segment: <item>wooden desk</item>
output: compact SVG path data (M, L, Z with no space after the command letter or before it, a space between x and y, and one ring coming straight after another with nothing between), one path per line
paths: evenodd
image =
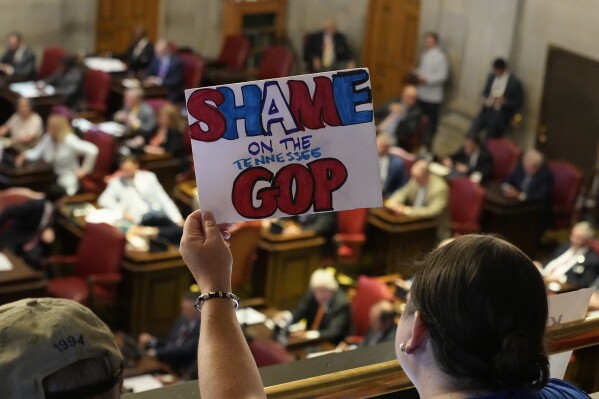
M404 278L409 278L414 272L412 262L419 256L433 249L436 243L438 222L435 218L425 217L413 217L397 214L385 208L370 209L366 249L373 261L370 270L376 274L384 274L399 273Z
M0 187L4 188L11 187L25 187L35 191L43 192L51 185L56 183L56 177L51 167L44 163L26 163L19 167L14 166L14 164L8 164L4 162L0 162Z
M253 280L254 296L264 297L268 305L282 309L287 309L296 306L305 293L308 286L310 277L313 271L320 267L321 246L325 243L324 238L308 232L292 236L280 234L273 234L267 231L263 231L258 243L258 258L254 265Z
M193 280L176 247L169 245L166 251L152 253L126 250L122 265L123 280L120 291L120 315L125 329L130 335L135 336L142 332L147 331L155 335L167 335L173 322L180 315L180 303L181 295L188 290ZM74 218L68 208L63 207L58 218L58 224L75 237L81 237L85 223L82 217Z
M184 208L187 213L191 213L195 209L196 205L197 189L197 185L195 179L193 180L187 180L177 184L174 189L173 196L174 199L181 208Z
M42 273L34 270L24 263L22 259L5 250L1 251L9 259L13 266L13 269L9 271L0 271L0 305L26 298L33 297L41 297L46 296L46 290L47 282Z
M486 195L482 218L481 227L483 232L498 234L519 248L531 257L535 256L537 242L539 231L539 221L543 206L540 202L524 201L524 202L513 199L507 198L503 195L499 184L493 183L486 187Z
M31 97L29 99L34 110L45 120L51 112L52 107L56 105L64 103L64 99L61 95L55 94L50 95L42 95ZM16 108L17 102L21 95L18 93L7 88L0 89L0 96L3 100L0 104L0 109L2 109L2 113L12 114Z

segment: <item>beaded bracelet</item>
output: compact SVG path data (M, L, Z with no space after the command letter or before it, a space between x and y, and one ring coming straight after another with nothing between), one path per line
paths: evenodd
M200 313L203 302L209 299L216 298L227 298L232 300L234 309L237 310L239 307L239 297L230 292L218 291L213 291L211 292L205 293L197 297L194 303L195 307Z

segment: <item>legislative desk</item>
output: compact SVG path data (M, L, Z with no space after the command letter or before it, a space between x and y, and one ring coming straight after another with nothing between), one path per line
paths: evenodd
M386 208L375 208L370 210L368 221L369 225L367 237L366 252L369 253L372 264L368 268L375 274L388 274L399 273L402 277L407 278L413 274L412 263L417 257L424 254L434 248L437 238L437 229L438 223L435 218L427 217L415 217L398 214Z
M44 89L40 90L35 89L36 82L21 82L12 84L5 88L0 88L0 124L3 123L3 119L8 115L12 114L16 108L18 99L22 96L26 96L30 101L33 109L45 120L51 112L52 108L56 105L64 103L64 97L53 92L49 92Z
M497 234L504 238L519 248L529 256L534 258L539 232L539 221L541 213L543 209L543 204L539 202L527 201L521 201L505 197L502 192L500 184L493 183L485 187L486 195L483 211L481 225L482 232Z
M41 162L26 162L21 166L17 167L11 162L2 161L0 164L0 188L17 187L23 187L28 188L34 191L38 191L43 192L51 185L55 183L56 177L51 167L45 163Z
M198 192L197 189L197 185L195 179L191 180L186 180L182 182L176 184L173 194L173 198L180 207L189 213L194 210L196 206L195 201Z
M133 336L145 331L150 332L154 335L167 335L170 327L180 313L180 301L182 293L186 292L192 283L192 277L179 253L178 248L169 244L165 250L158 252L137 251L126 248L122 266L123 280L120 291L121 317L126 331ZM83 217L72 216L77 204L72 202L62 208L57 221L59 226L75 237L81 236L85 222Z
M295 307L305 293L308 286L310 277L313 271L320 267L321 247L325 243L325 239L308 231L293 235L281 234L276 234L264 229L258 242L258 254L253 271L253 283L254 295L265 298L268 305L282 309L287 309Z
M0 270L0 305L26 298L33 297L41 297L46 296L46 290L47 282L42 273L34 270L30 267L20 258L5 249L1 251L8 259L12 265L12 270Z

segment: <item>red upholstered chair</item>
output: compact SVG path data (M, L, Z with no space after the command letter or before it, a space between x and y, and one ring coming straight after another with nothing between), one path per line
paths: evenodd
M370 322L369 317L370 308L376 303L383 300L393 301L393 295L386 284L382 281L376 278L361 275L358 279L356 286L356 291L352 301L351 308L355 334L359 337L363 337L368 331ZM356 342L361 340L353 337L352 341Z
M104 72L90 69L86 71L84 82L84 87L85 99L82 105L83 111L78 113L77 116L91 120L103 120L107 111L111 82L111 74Z
M599 255L599 240L597 239L592 239L590 242L590 246L594 252L598 255Z
M485 197L485 191L480 185L473 182L467 177L457 177L450 180L449 207L452 227L454 234L459 235L477 232L480 230L480 218L482 213Z
M554 219L554 227L558 229L569 229L575 212L576 202L582 185L583 177L581 171L571 163L566 161L560 161L552 160L547 163L553 177L552 203Z
M422 115L419 121L418 125L416 129L412 134L409 139L410 150L414 152L418 150L422 144L422 140L425 134L429 128L430 121L427 115Z
M337 212L337 234L335 234L334 239L337 244L337 261L343 264L359 262L361 255L361 250L362 246L366 240L365 229L369 210L366 208L361 208L357 209L347 210Z
M168 99L159 97L155 98L151 98L144 100L153 110L155 114L159 114L158 113L162 107L166 105L171 103Z
M11 206L20 204L33 199L40 199L45 196L41 193L36 192L27 188L15 187L14 188L10 188L0 191L0 214L7 208ZM2 234L10 223L11 222L7 222L0 226L0 235Z
M42 80L46 78L56 72L60 66L62 58L67 55L67 51L63 48L59 46L50 46L45 48L43 54L38 75L38 79Z
M245 69L251 46L250 41L245 36L241 35L228 35L225 39L219 55L217 59L218 63L234 70L241 71Z
M290 353L286 351L284 347L272 340L266 339L253 339L249 344L250 350L258 367L264 367L284 363L288 363L294 360L294 358Z
M267 48L264 53L257 75L257 79L270 79L288 76L291 72L293 67L293 53L287 48L283 46L273 46Z
M521 154L521 150L509 139L505 138L495 138L486 140L486 148L490 155L493 161L493 180L502 182L506 179L515 167Z
M85 192L93 193L98 195L106 188L105 178L111 173L115 158L116 150L116 140L111 136L101 131L95 130L90 130L83 135L83 139L96 145L99 151L93 171L81 179L81 184Z
M51 279L47 288L48 296L71 299L85 305L103 305L114 304L116 300L117 285L121 280L121 266L124 252L125 238L121 231L110 225L102 223L98 224L87 223L84 229L76 254L72 256L55 257L48 259L48 264L73 264L73 274L66 276Z
M183 63L184 73L184 85L185 89L200 87L202 79L205 63L203 59L192 53L180 53L178 54L181 59Z
M232 289L239 292L248 291L252 265L255 258L256 251L262 225L261 221L250 221L237 223L230 230L231 236L229 240L230 248L233 259L233 268L231 280Z

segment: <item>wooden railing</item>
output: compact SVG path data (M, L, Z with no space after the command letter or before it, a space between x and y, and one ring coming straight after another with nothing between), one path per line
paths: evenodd
M389 343L361 349L337 355L313 359L260 369L268 399L279 398L370 398L393 392L406 391L405 397L414 397L414 390L411 383L394 357L393 343ZM550 354L599 345L599 315L582 321L561 325L547 331L547 346ZM137 399L160 399L199 398L197 380L188 383L133 395L126 395L126 398ZM599 374L599 364L591 364L597 369Z

